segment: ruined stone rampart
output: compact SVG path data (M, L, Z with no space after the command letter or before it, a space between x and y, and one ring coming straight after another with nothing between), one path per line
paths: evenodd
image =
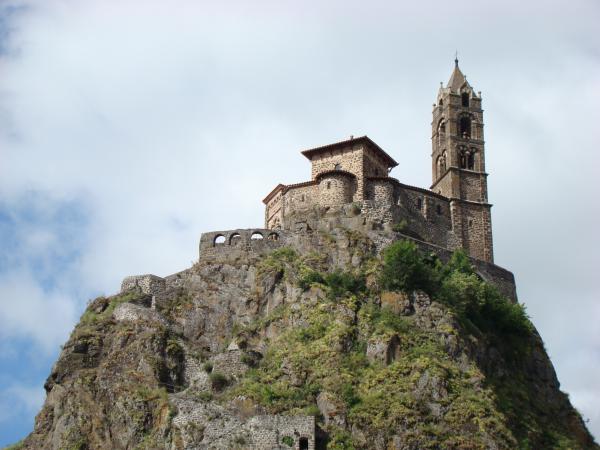
M200 250L199 261L207 263L223 263L234 264L240 261L249 261L268 254L278 248L289 246L302 253L320 247L322 236L304 229L293 232L287 231L277 231L261 229L236 229L236 230L212 232L202 234L200 242ZM399 239L407 239L415 242L424 253L435 253L444 263L452 256L453 250L426 242L406 232L396 232L388 228L383 230L366 230L365 233L375 242L376 250L380 251L392 242ZM515 301L517 297L514 276L511 272L492 263L474 258L470 258L473 265L481 278L497 287L502 294ZM341 211L336 211L331 222L327 222L327 217L322 218L320 230L326 232L330 227L324 225L336 225L344 228L357 230L362 228L362 216L354 216L347 210L347 216ZM257 238L259 233L263 238Z
M210 232L201 234L200 245L200 261L209 261L217 263L222 262L232 262L239 258L247 259L260 256L282 246L285 241L286 232L263 229L238 229L234 230Z
M252 440L257 449L268 449L291 448L295 450L303 449L310 450L315 450L315 418L311 416L262 415L253 417L246 423L251 432ZM293 446L289 447L284 441L285 437L293 441Z
M129 290L136 289L145 294L154 295L159 295L165 290L165 279L151 274L146 274L144 275L128 276L122 281L121 288L121 293Z

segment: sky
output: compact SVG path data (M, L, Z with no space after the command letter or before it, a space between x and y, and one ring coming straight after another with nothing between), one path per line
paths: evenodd
M400 162L391 175L407 184L428 187L431 181L431 111L440 82L448 81L457 49L461 68L483 99L489 195L492 204L495 262L515 273L519 296L543 338L562 385L596 437L600 438L600 307L598 282L600 213L597 182L600 134L600 3L596 0L571 0L415 2L372 0L293 1L25 0L0 0L0 446L27 436L44 399L43 384L60 349L90 298L116 293L124 276L147 273L164 276L188 268L197 258L200 232L263 226L263 197L277 184L309 180L310 167L300 150L366 134Z

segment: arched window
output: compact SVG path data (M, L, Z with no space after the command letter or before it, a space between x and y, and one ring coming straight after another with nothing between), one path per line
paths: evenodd
M439 99L439 106L443 106L443 99Z
M439 123L438 127L439 133L445 133L446 131L446 124L444 119L442 119Z
M235 233L231 235L230 240L230 245L234 245L238 244L241 240L241 236L239 233Z
M446 154L445 151L442 155L437 158L437 174L438 178L442 176L445 173L446 169Z
M441 215L442 214L442 210L441 205L437 204L439 205L436 205L436 211L438 215Z
M420 210L422 209L422 200L423 199L419 198L417 200L417 209Z
M261 232L255 231L251 236L251 240L262 240L264 238Z
M459 125L459 136L462 137L470 137L471 135L471 119L467 116L463 116L460 118Z
M225 236L221 235L218 235L214 237L213 244L216 245L224 244L226 240Z
M476 151L472 150L467 153L467 162L466 160L467 169L472 170L474 170L475 162L475 152Z
M463 107L469 107L469 102L470 100L469 95L467 92L463 92L461 96L462 104Z
M459 150L459 162L460 168L466 169L467 167L467 151L464 147Z
M330 189L331 187L331 182L328 181L327 184L327 189Z

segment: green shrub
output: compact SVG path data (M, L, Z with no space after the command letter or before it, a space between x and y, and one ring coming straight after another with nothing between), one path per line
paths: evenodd
M350 407L354 406L360 402L360 398L356 392L355 388L352 383L346 382L341 385L340 390L341 396L343 401Z
M464 269L456 269L450 272L442 282L437 298L452 307L460 319L467 319L481 331L486 332L492 332L499 336L513 338L530 336L533 330L533 326L529 320L523 305L511 302L501 295L495 287L482 280L474 273L468 273Z
M196 398L199 400L206 402L211 401L213 397L213 395L211 392L207 391L201 391L196 394Z
M402 240L393 243L384 250L383 255L383 265L380 278L380 284L384 289L392 291L411 291L417 289L422 289L430 294L434 289L434 276L432 268L425 261L414 242L406 240Z
M421 288L435 299L451 307L457 316L465 325L477 327L481 332L492 332L499 336L511 338L529 336L533 329L523 305L511 302L500 294L494 286L485 282L476 273L469 257L461 250L454 252L448 263L442 264L436 256L424 256L413 242L405 240L393 243L384 251L380 282L384 289L395 291L410 291ZM390 315L382 320L395 321L394 316Z
M395 232L404 232L408 225L408 221L407 223L406 219L402 219L400 222L396 223L392 226L392 230Z
M270 273L275 273L280 272L285 275L285 273L289 271L290 268L295 269L299 262L298 255L295 250L289 247L282 247L272 252L262 259L257 266L257 271L259 275L264 275Z
M359 275L355 275L350 272L344 272L337 270L324 276L324 282L329 289L329 293L332 298L339 298L349 293L352 294L357 294L365 291L365 287L366 285L364 277Z
M219 372L212 372L209 377L209 379L211 383L212 388L216 390L216 391L220 391L225 388L228 384L229 383L229 379L223 374Z
M255 352L246 353L248 352L246 352L241 355L240 360L243 363L249 366L250 367L255 367L258 365L261 355Z
M302 414L308 416L320 417L321 413L317 405L313 404L308 406L303 409Z
M327 449L338 450L355 450L353 443L352 436L346 431L339 428L335 428L330 434L330 439L327 445Z
M448 262L442 270L446 273L455 272L459 272L467 274L471 274L474 273L474 268L471 261L467 255L464 250L461 249L454 252Z
M185 354L184 350L181 346L176 340L170 339L167 341L166 352L170 357L174 358L179 359L183 358Z
M298 281L298 285L301 289L306 290L310 288L314 283L324 283L325 281L323 277L319 272L309 269L302 275L301 275Z
M204 363L203 366L204 371L208 373L211 373L213 369L213 364L210 362L208 361Z
M283 436L281 440L283 444L287 445L289 447L293 447L295 442L294 443L294 438L290 436Z

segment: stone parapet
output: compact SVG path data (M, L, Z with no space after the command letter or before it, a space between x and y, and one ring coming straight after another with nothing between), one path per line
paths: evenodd
M129 290L136 289L145 294L154 295L158 295L164 292L166 283L165 284L165 279L151 274L146 274L144 275L128 276L121 282L121 292L125 292Z
M319 234L305 228L300 228L294 231L288 231L260 229L242 229L204 233L201 237L199 261L203 263L223 263L234 264L241 261L247 263L252 260L268 254L277 249L287 245L301 253L306 249L319 248ZM322 230L328 233L334 229L339 228L364 232L373 241L378 252L394 241L401 239L412 240L424 253L434 253L445 263L459 247L451 248L430 243L420 239L406 232L394 232L387 226L380 229L370 220L365 221L366 217L360 213L353 215L349 206L336 211L332 218L325 216L313 216L303 215L302 220L308 220L308 225L315 230ZM471 261L479 276L497 287L501 293L516 302L517 296L514 275L509 271L484 260L471 257ZM259 233L263 239L251 239ZM367 207L367 212L374 212Z
M259 229L238 229L234 230L209 232L201 234L199 249L200 254L199 259L202 263L204 261L217 262L233 262L237 258L246 258L258 257L284 245L286 240L287 233L279 230Z

